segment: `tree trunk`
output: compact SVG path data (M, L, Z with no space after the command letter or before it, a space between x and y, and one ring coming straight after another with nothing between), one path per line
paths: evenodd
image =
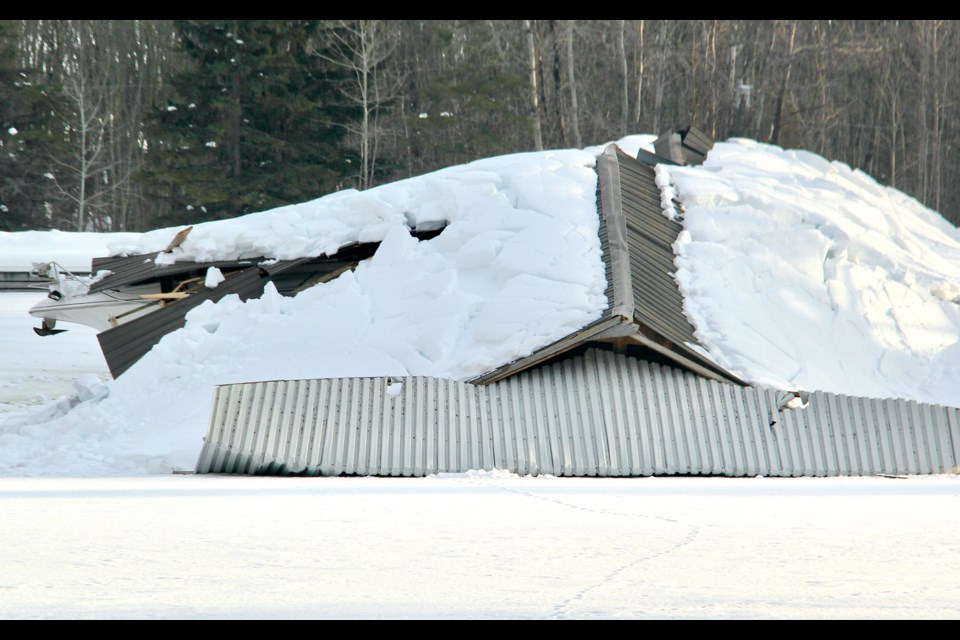
M625 20L619 20L617 34L617 49L620 66L621 90L621 114L619 130L621 137L628 134L627 126L629 115L629 86L628 67L625 42Z
M539 74L538 63L538 57L534 38L532 21L524 19L523 23L526 36L530 82L529 89L532 129L535 150L543 151L542 126L541 122L538 83L537 79Z
M641 118L644 74L645 70L644 35L645 20L639 20L637 29L639 42L637 49L638 53L637 64L637 75L636 98L634 106L634 115L633 120L635 124L639 124Z
M783 125L783 111L790 80L794 59L795 36L796 34L797 22L793 21L790 28L787 47L787 66L784 72L777 99L770 138L770 143L775 145L779 144L780 135Z
M573 143L576 148L582 148L583 144L581 138L579 126L579 111L576 82L574 69L575 65L573 42L573 38L574 20L569 20L566 24L566 60L568 87L570 98L570 128L573 139Z

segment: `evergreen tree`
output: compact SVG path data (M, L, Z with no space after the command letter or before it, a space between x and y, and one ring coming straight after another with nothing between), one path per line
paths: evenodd
M49 205L55 198L52 183L46 176L52 150L63 143L62 135L58 135L54 125L58 103L55 93L38 84L33 72L18 67L18 37L16 21L0 20L0 230L15 231L56 227L57 221L51 219Z
M319 21L178 21L176 25L189 66L172 78L172 99L152 118L147 178L159 197L167 200L169 207L156 224L168 225L231 217L320 197L341 187L344 177L352 172L350 158L339 150L349 122L357 117L356 109L337 102L335 70L316 53L319 43Z
M398 64L406 65L396 73L406 80L399 108L393 110L396 149L386 149L385 153L406 160L407 175L415 175L445 167L499 154L533 150L527 94L526 50L523 46L521 21L496 22L471 20L455 21L405 21L400 26L404 31Z

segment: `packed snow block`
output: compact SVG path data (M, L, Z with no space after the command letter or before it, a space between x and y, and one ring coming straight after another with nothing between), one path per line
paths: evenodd
M325 475L413 476L497 469L522 475L591 476L711 475L722 476L840 476L944 473L960 465L960 409L899 400L861 398L818 392L804 395L807 403L784 404L781 390L727 384L610 351L591 349L585 354L523 372L487 386L430 377L382 377L271 381L224 385L215 389L209 428L196 468L197 473L233 473L257 475Z

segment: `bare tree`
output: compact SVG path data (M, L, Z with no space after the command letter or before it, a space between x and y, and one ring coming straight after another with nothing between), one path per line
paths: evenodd
M643 99L643 88L645 68L645 57L644 42L645 20L639 20L637 24L638 44L636 50L636 97L634 105L634 113L633 122L639 124L641 119Z
M50 203L56 220L75 229L105 231L136 228L149 218L143 210L148 204L141 195L142 185L139 175L148 142L144 129L144 114L153 106L161 92L172 43L172 25L167 21L116 20L35 20L22 22L20 59L40 70L51 85L64 97L67 108L57 113L62 123L67 152L50 155L51 172L60 200Z
M532 21L524 19L523 24L527 42L529 73L530 82L529 87L530 103L532 119L532 130L534 141L534 148L539 151L543 149L542 125L541 121L538 82L539 69L538 64L538 54L534 37Z
M629 86L628 65L625 42L626 32L626 27L625 20L619 20L617 34L617 55L620 69L621 85L621 116L619 130L619 135L623 136L627 134L627 124L629 116Z
M564 59L567 73L566 72L570 105L569 127L573 138L573 143L576 148L581 148L583 145L580 133L579 122L580 117L575 74L574 39L574 20L567 20L565 26L566 55Z
M359 189L365 189L373 185L380 139L379 118L384 102L395 95L395 89L386 87L381 65L395 52L396 44L387 21L379 20L341 20L328 23L325 42L319 44L315 51L316 55L348 71L355 81L343 88L345 96L360 108L361 116L359 128L351 127L351 132L357 136L361 163L359 178Z

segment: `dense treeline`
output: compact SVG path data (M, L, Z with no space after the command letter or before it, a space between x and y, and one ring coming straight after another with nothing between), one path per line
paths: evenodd
M632 133L658 133L692 124L719 140L740 135L788 148L807 149L846 163L908 193L956 223L960 218L957 111L960 91L953 62L960 53L960 23L953 21L731 21L727 20L511 21L168 21L0 20L0 230L42 229L132 231L233 216L311 199L345 188L365 188L491 155L598 144Z

